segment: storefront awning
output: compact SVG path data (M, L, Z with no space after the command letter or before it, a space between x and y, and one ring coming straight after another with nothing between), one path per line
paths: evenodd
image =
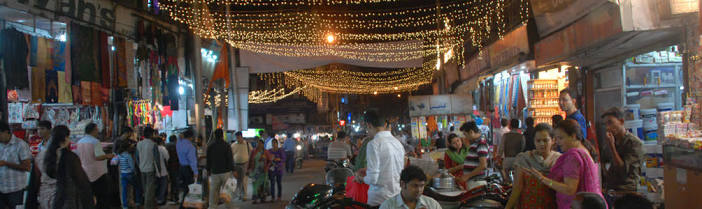
M544 38L535 45L535 57L537 66L544 66L564 62L568 62L575 65L588 66L595 68L628 58L634 55L679 43L682 36L683 16L676 16L677 19L663 18L658 12L658 8L649 7L649 0L640 1L623 1L618 4L612 3L605 3L582 18L568 26Z

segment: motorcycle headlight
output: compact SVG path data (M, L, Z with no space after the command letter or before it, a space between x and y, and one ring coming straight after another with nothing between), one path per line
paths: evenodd
M301 145L297 145L296 148L298 150L302 150L302 146Z

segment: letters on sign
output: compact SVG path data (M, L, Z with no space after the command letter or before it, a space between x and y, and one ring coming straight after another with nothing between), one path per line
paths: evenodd
M110 30L114 30L115 26L116 15L115 12L116 4L107 0L0 0L3 4L15 9L26 11L31 14L52 18L59 16L63 16L88 23Z

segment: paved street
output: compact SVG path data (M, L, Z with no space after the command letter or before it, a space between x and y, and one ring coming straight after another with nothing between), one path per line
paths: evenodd
M292 175L286 173L283 177L283 185L282 202L258 204L253 205L251 200L245 201L247 202L235 201L234 204L235 208L250 209L273 209L284 208L284 207L301 187L309 183L323 183L324 176L323 169L326 161L318 160L306 160L303 164L303 168L295 171ZM178 208L175 206L162 207L162 208L171 209ZM218 209L222 209L227 208L223 205L219 205ZM249 183L249 194L252 190ZM248 197L250 200L250 193Z

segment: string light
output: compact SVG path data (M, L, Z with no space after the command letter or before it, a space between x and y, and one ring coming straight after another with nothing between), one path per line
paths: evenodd
M504 0L481 0L457 1L438 5L428 4L411 8L375 9L371 4L394 2L398 0L306 0L296 1L274 0L163 0L161 6L174 20L186 25L195 33L203 38L221 39L238 48L259 53L287 56L336 56L353 59L382 62L394 62L427 57L433 54L441 55L453 50L459 64L463 64L463 36L476 48L480 49L491 36L496 35L501 38L506 29L504 14L508 6ZM316 6L319 5L350 5L367 6L371 9L355 9L341 8L299 10L294 6ZM376 48L379 42L393 42L395 41L416 41L420 44L412 43L401 44L397 47L386 47ZM528 19L528 0L522 0L520 4L520 16L524 22ZM443 28L432 27L441 21ZM237 12L226 12L234 9Z
M291 89L302 87L310 87L305 90L306 94L319 94L320 92L337 93L362 94L395 93L416 90L419 86L430 84L433 73L432 69L418 68L411 68L401 69L379 72L369 72L359 71L360 69L345 65L332 64L327 66L310 69L291 71L280 73L273 73L259 74L259 76L273 86L284 86Z
M250 103L256 104L267 103L273 103L290 96L299 93L307 87L299 87L285 94L285 88L276 89L270 90L265 90L253 91L249 92L248 101Z

